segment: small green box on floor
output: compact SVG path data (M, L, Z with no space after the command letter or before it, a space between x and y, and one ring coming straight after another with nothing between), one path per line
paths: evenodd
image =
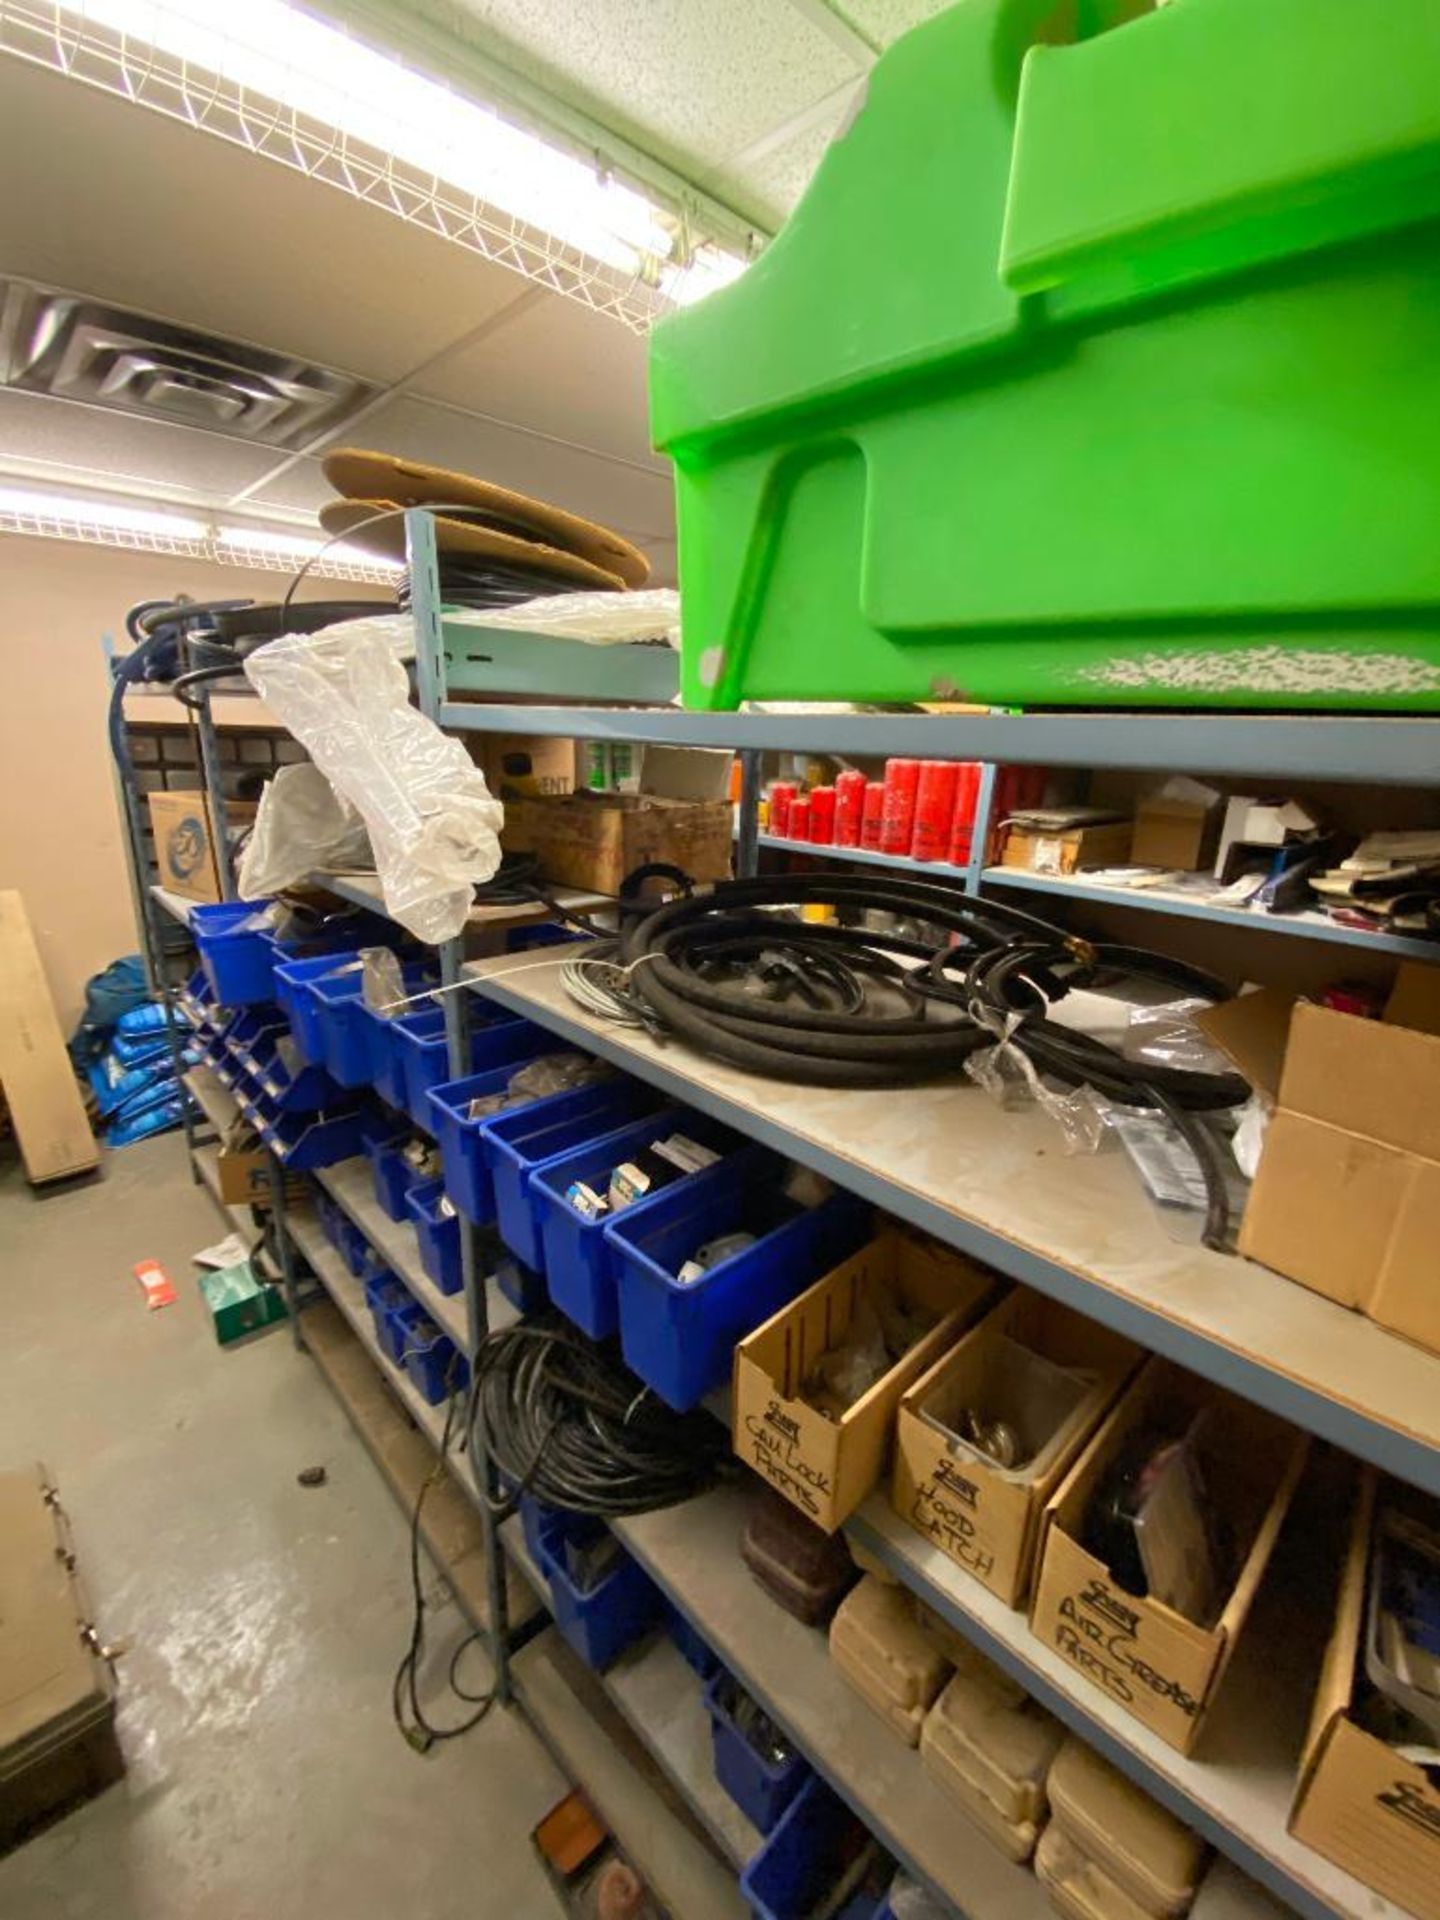
M250 1262L246 1261L227 1268L202 1273L199 1280L201 1292L212 1318L218 1344L225 1345L285 1318L288 1311L280 1287L263 1283L254 1272Z

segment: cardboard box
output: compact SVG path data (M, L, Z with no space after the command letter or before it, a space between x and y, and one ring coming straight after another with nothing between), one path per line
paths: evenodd
M1135 864L1184 871L1208 869L1215 860L1221 821L1220 794L1193 781L1168 781L1164 787L1142 799L1137 806L1130 860Z
M1046 1506L1041 1537L1040 1566L1031 1621L1032 1631L1112 1701L1181 1752L1192 1751L1241 1632L1292 1497L1307 1451L1308 1439L1276 1416L1155 1357L1145 1365ZM1210 1411L1204 1430L1207 1491L1212 1499L1224 1499L1227 1520L1241 1551L1240 1564L1217 1618L1202 1626L1157 1600L1129 1594L1082 1543L1089 1507L1113 1461L1132 1435L1149 1428L1176 1434L1204 1408Z
M219 1194L224 1204L240 1207L251 1206L270 1207L271 1197L266 1157L263 1150L221 1145L217 1161ZM296 1201L304 1198L308 1189L303 1177L291 1176L285 1180L285 1197L287 1201Z
M1440 1920L1440 1791L1423 1770L1357 1724L1353 1711L1363 1680L1363 1645L1369 1560L1377 1496L1376 1475L1367 1469L1362 1477L1331 1637L1327 1648L1301 1763L1299 1782L1289 1824L1294 1836L1420 1920Z
M1021 1606L1028 1592L1045 1504L1144 1355L1135 1343L1028 1289L1018 1287L905 1393L899 1406L892 1502L896 1511L958 1565L1010 1606ZM1061 1366L1093 1374L1094 1382L1048 1446L1023 1470L1008 1472L967 1444L938 1430L925 1418L927 1412L950 1427L968 1406L994 1416L995 1402L986 1385L997 1359L1011 1341Z
M1130 820L1074 827L1059 833L1045 833L1014 825L1007 830L1001 861L1002 866L1053 875L1066 875L1087 868L1099 868L1126 863L1130 858L1134 825Z
M1314 833L1320 825L1320 814L1297 800L1269 800L1256 796L1233 796L1226 803L1215 857L1214 872L1221 880L1228 878L1232 848L1250 847L1277 848Z
M790 1303L736 1347L732 1429L736 1453L799 1510L827 1532L835 1532L884 1474L900 1395L947 1349L990 1300L996 1277L935 1242L898 1229L889 1229ZM842 1344L858 1316L883 1293L942 1316L927 1335L835 1421L801 1398L801 1389L824 1354Z
M37 1185L91 1171L99 1164L99 1150L77 1083L23 899L17 890L0 890L0 1084L29 1182Z
M217 903L221 895L204 792L172 789L149 794L147 798L160 885L183 897L205 903ZM232 825L252 823L258 810L254 802L227 802L227 815Z
M486 783L493 795L502 800L569 795L576 786L577 743L574 739L556 736L527 736L521 732L481 736L480 757Z
M1293 1009L1277 1100L1239 1236L1240 1252L1433 1350L1440 1351L1440 1291L1434 1284L1440 1229L1440 1036L1301 1003ZM1423 989L1412 986L1395 1007L1419 1003Z
M522 800L507 806L502 842L505 850L534 852L551 882L616 895L628 874L643 863L660 862L676 865L699 881L730 877L734 819L728 802L691 803L659 796L578 792L568 797Z

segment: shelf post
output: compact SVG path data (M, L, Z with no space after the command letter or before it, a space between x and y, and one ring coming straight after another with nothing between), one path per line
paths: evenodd
M415 625L417 694L420 711L438 725L446 693L442 604L433 514L416 508L405 515L411 613ZM502 1505L498 1476L484 1450L467 1464L481 1498L481 1524L485 1547L490 1648L497 1701L503 1706L511 1699L509 1619L505 1556L495 1518ZM461 1215L459 1222L464 1296L466 1304L467 1358L472 1366L488 1331L485 1266L479 1229ZM444 993L448 1069L451 1079L464 1078L469 1068L470 995L462 990ZM442 985L453 989L464 977L464 935L441 944L439 955Z
M758 870L758 814L761 789L761 755L758 749L747 748L740 751L741 785L738 813L738 834L736 860L737 878L753 878Z

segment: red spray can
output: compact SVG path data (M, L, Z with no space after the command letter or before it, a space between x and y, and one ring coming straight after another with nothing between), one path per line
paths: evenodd
M883 820L885 789L883 781L866 781L864 795L860 844L862 848L876 851L880 849Z
M886 761L884 788L885 792L879 850L890 855L908 856L911 850L914 826L915 806L921 763L916 759L893 758Z
M810 841L815 844L829 845L834 843L837 802L836 789L828 784L811 788L810 797Z
M792 782L774 782L770 789L769 831L774 837L785 838L791 836L791 809L798 792L798 786Z
M912 857L922 861L942 861L949 853L959 777L959 764L952 762L927 760L921 763L915 806Z
M836 800L834 840L837 846L854 847L861 845L861 837L865 795L867 784L865 776L857 770L848 769L838 774L834 783Z

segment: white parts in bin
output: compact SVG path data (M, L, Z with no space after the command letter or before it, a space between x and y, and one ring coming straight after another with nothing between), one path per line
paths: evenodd
M285 635L252 652L245 662L246 677L342 797L357 809L368 828L387 913L420 939L433 945L458 936L463 931L476 884L489 880L500 864L503 812L462 742L448 736L412 706L402 652L414 625L406 618L383 616L337 623L312 635Z
M1067 1738L1050 1771L1049 1790L1052 1815L1070 1840L1152 1920L1181 1920L1193 1900L1205 1854L1204 1841L1080 1740Z
M969 1789L959 1795L968 1808L977 1791L994 1807L997 1818L1019 1834L1029 1827L1031 1844L1047 1807L1047 1775L1065 1736L1060 1724L1000 1670L987 1662L955 1674L927 1717L922 1730L921 1755L928 1768L949 1790Z
M905 1592L867 1574L842 1602L830 1630L830 1656L847 1680L885 1719L902 1740L912 1747L919 1744L922 1722L950 1672L950 1663L918 1625Z

